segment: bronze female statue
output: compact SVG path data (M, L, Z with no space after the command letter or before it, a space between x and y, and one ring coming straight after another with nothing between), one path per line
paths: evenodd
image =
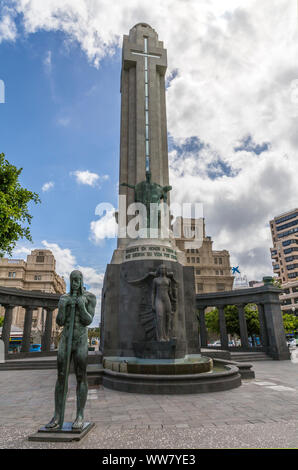
M146 307L145 311L140 311L140 321L146 325L146 329L148 340L166 341L170 341L173 331L173 319L177 304L177 288L178 282L175 280L172 272L168 272L165 265L161 264L157 269L156 272L150 272L143 278L132 281L128 281L130 284L144 288L150 292L151 292L150 306ZM149 329L149 323L153 325Z
M167 271L165 266L161 265L158 269L156 273L157 277L155 277L153 281L152 292L152 309L156 316L156 335L158 341L170 341L170 333L172 316L171 293L171 279L167 275Z

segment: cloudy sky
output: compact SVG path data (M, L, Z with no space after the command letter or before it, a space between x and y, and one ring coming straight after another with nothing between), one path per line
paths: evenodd
M173 189L172 202L203 202L208 236L212 236L215 249L229 249L233 263L252 280L272 273L269 251L271 240L268 222L274 216L297 207L298 133L298 43L297 0L167 0L146 2L134 0L2 0L0 16L0 78L5 84L5 103L0 105L0 146L9 161L23 167L22 184L41 194L42 204L33 208L32 232L34 244L20 243L14 255L23 257L29 249L45 246L56 254L58 271L66 277L75 266L83 270L88 287L99 294L106 264L110 259L116 244L115 239L103 239L104 235L114 230L111 210L103 219L97 208L99 203L106 202L116 207L119 161L121 43L123 35L137 22L148 22L158 33L168 51L167 103L170 161L170 178Z

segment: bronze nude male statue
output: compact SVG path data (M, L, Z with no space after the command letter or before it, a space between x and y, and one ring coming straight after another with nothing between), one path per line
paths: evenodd
M68 379L70 362L73 358L75 372L77 383L76 393L77 397L77 412L75 421L72 424L72 429L77 430L82 428L84 424L84 409L87 398L88 386L86 373L88 352L88 326L92 321L95 313L96 299L95 295L85 290L83 286L83 276L80 271L74 270L70 275L70 292L61 296L58 305L58 313L56 321L59 326L63 326L63 330L59 345L57 361L58 375L55 390L55 412L53 418L45 427L48 429L62 429L63 425L65 405L68 386Z

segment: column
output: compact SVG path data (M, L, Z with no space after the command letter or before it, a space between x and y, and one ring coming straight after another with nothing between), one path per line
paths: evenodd
M263 304L259 303L257 305L258 310L258 314L260 326L260 336L261 344L264 349L267 349L268 345L268 338L266 330L265 319L264 312L264 308Z
M206 348L207 346L207 332L205 320L205 307L201 307L198 309L199 313L199 321L200 331L201 347Z
M238 314L240 331L241 345L242 348L244 348L248 349L249 347L248 337L247 326L245 316L244 305L242 304L237 306L238 308Z
M220 306L218 306L219 318L220 333L221 349L228 349L228 338L226 324L224 310L224 306L222 305Z
M26 308L25 317L23 333L23 337L21 349L21 352L29 352L30 346L31 327L32 325L32 318L34 307L29 306L27 307Z
M8 353L9 343L12 321L12 315L14 306L12 305L5 305L5 312L4 321L2 329L2 334L1 339L3 340L5 349L5 355L6 357Z
M47 313L46 314L45 330L42 339L42 351L50 351L52 332L53 310L55 310L52 308L46 308Z

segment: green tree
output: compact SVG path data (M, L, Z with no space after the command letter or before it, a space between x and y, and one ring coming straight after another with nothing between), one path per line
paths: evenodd
M1 152L0 157L0 257L3 257L5 253L12 254L12 250L16 246L16 242L21 238L25 238L31 242L32 239L29 226L32 218L28 210L28 205L31 200L36 204L40 202L38 194L30 191L22 187L19 181L19 177L23 168L18 168L8 162L5 158L5 154Z
M219 317L217 308L214 308L214 309L210 311L205 314L205 321L206 327L209 332L218 333L219 333L220 330L219 325Z
M92 340L92 338L99 338L100 334L100 328L98 327L96 328L89 328L88 331L88 336L89 344L91 344Z
M228 305L224 308L227 331L228 334L240 336L240 330L239 323L238 310L237 306L233 305ZM258 313L254 304L247 304L244 309L247 326L248 336L257 335L259 334L260 326L259 324ZM206 314L205 317L206 325L207 329L211 332L220 333L219 322L218 309L216 308Z
M282 286L281 281L276 278L273 278L273 279L272 283L274 287L282 288Z
M4 317L1 316L0 319L0 327L2 327L4 322Z
M283 313L283 325L286 333L289 333L294 331L298 326L298 318L294 315L285 313L284 315Z

